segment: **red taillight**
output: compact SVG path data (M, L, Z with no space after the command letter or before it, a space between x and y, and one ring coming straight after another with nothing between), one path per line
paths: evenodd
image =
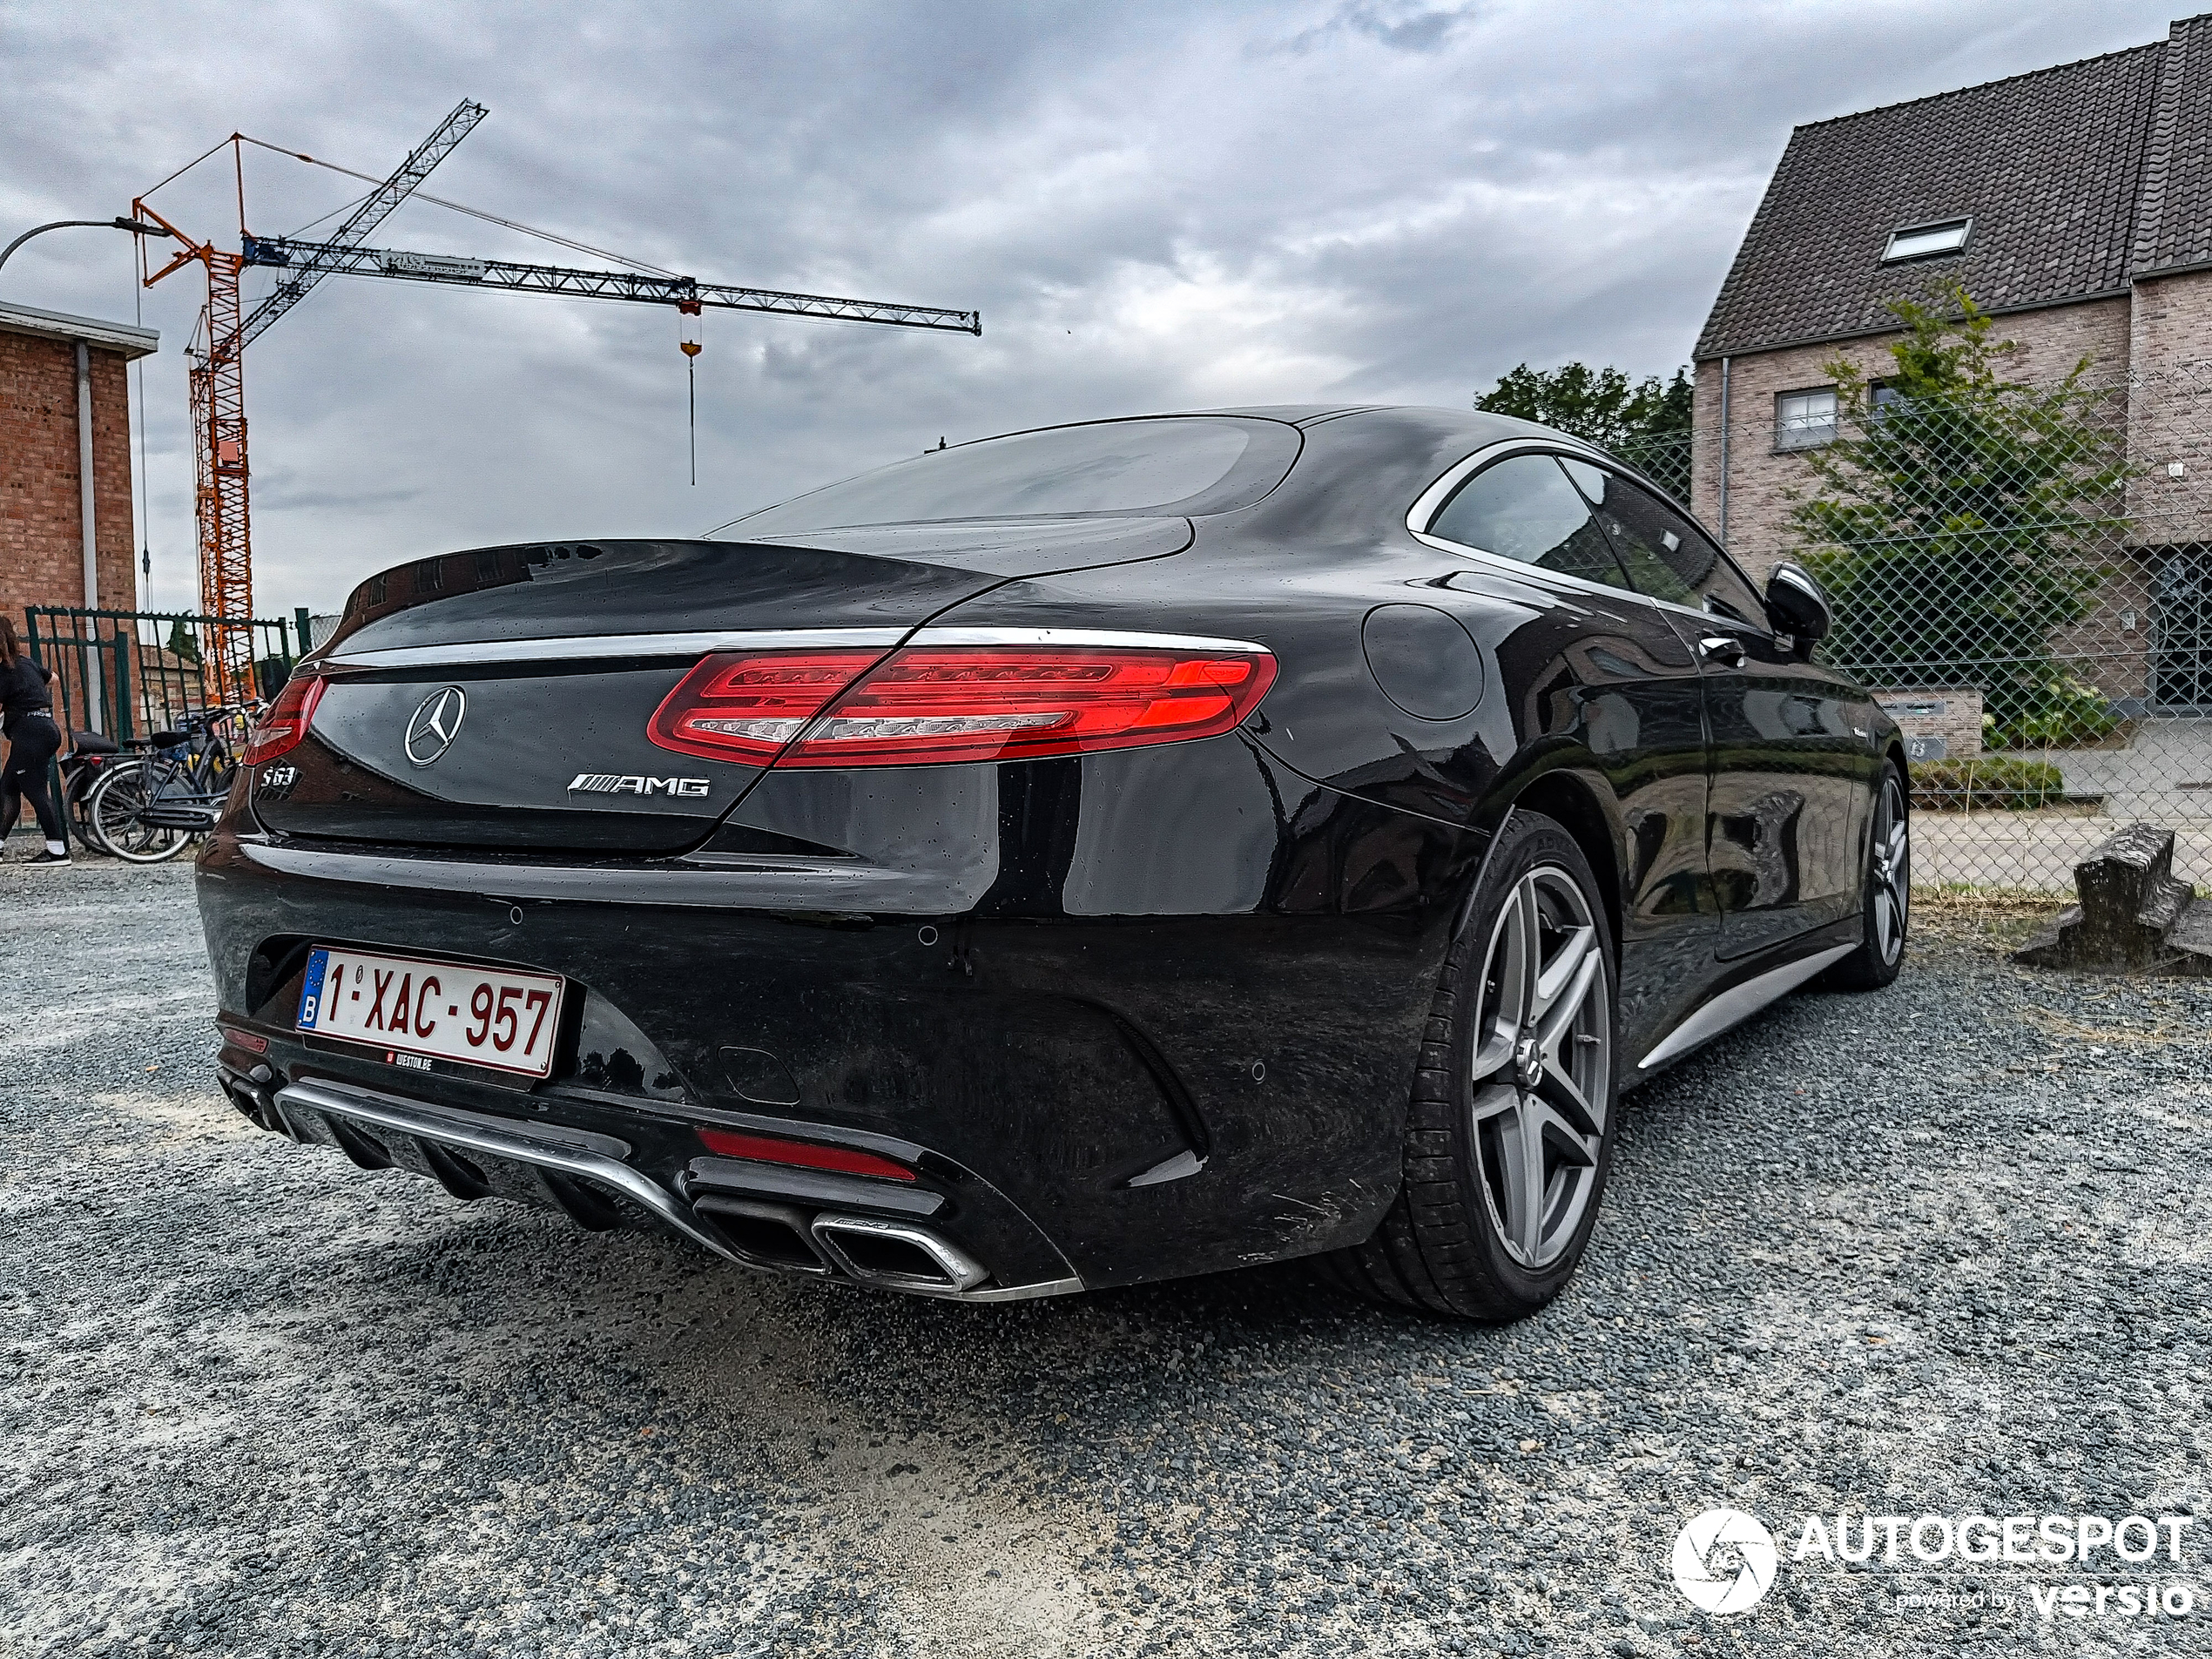
M703 658L664 699L649 723L649 738L658 746L700 757L766 766L808 721L883 656L882 651L792 651L765 654L719 653Z
M1257 705L1276 676L1275 660L1264 651L1108 646L948 646L907 648L880 662L868 652L794 652L709 657L663 703L650 725L653 742L683 752L784 767L833 767L1035 759L1215 736L1234 729Z
M911 1170L888 1159L859 1150L700 1127L697 1132L703 1143L718 1155L762 1162L913 1183L917 1178Z
M320 677L288 681L274 702L249 732L242 749L241 763L251 767L280 756L296 746L307 734L314 711L327 682Z

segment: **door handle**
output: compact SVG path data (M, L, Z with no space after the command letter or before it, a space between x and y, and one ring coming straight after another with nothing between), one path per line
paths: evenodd
M1746 652L1740 640L1730 636L1713 635L1702 637L1697 642L1700 657L1707 661L1720 663L1732 668L1741 668L1746 661Z

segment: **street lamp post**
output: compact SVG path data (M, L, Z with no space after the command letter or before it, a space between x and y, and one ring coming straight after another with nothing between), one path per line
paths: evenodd
M87 345L80 339L76 346L80 498L85 609L91 610L98 605L98 570L94 519L90 361ZM0 267L25 242L48 232L70 227L107 227L142 235L169 235L165 227L131 218L119 217L108 220L60 220L37 226L17 237L0 251ZM98 651L85 658L87 720L93 731L100 729Z
M169 233L162 226L128 218L118 217L110 220L70 220L54 221L37 226L17 237L0 252L0 266L3 266L10 255L25 242L41 234L57 229L79 226L115 228L137 234L165 235Z

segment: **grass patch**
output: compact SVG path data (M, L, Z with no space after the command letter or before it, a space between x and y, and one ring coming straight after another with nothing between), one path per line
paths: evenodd
M2041 762L2000 757L1978 757L1913 763L1910 767L1914 809L1952 812L1973 808L2010 810L2030 809L2064 803L2065 783L2060 767Z

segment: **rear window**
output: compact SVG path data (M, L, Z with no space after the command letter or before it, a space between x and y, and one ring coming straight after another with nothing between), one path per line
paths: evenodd
M770 507L720 527L748 536L874 524L1045 516L1217 513L1251 504L1281 482L1298 450L1297 431L1281 421L1206 415L1123 421L1024 432L928 453Z

